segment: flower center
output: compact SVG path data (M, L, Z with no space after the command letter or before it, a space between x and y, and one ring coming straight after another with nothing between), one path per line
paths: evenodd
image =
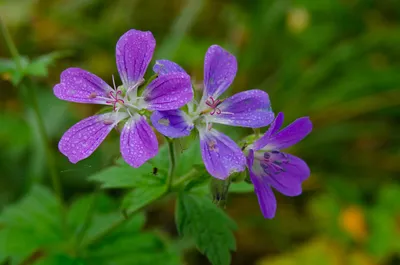
M110 91L109 93L109 97L111 100L106 101L106 103L113 104L113 108L115 112L118 104L124 105L125 101L121 98L118 97L121 96L122 92L121 90L117 90L116 92L114 91Z
M275 151L265 152L262 156L257 158L260 162L260 164L266 174L278 174L285 171L285 170L283 166L284 165L289 163L289 157L285 154L279 151L273 150Z
M218 115L222 113L221 109L217 107L222 102L218 99L214 99L211 95L205 102L205 104L211 108L210 116L211 115L217 114Z

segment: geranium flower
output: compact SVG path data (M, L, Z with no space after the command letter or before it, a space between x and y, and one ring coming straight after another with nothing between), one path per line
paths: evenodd
M309 134L312 130L312 123L308 117L303 117L296 120L285 128L280 131L279 130L282 125L284 117L283 113L279 113L265 134L252 145L249 148L249 152L247 158L247 166L249 170L250 178L255 188L261 210L265 218L273 218L276 212L277 202L271 187L275 188L279 192L287 196L299 196L302 192L302 182L308 178L310 174L309 168L303 160L293 155L281 152L281 150L296 144Z
M193 98L193 93L190 82L190 77L185 73L172 73L163 75L155 79L144 89L142 94L138 96L138 87L144 83L143 77L150 62L155 48L156 43L152 33L132 29L121 36L116 45L116 63L123 85L111 87L99 77L79 68L69 68L62 72L60 83L54 87L54 94L60 99L73 102L108 105L113 107L111 112L92 116L81 121L70 128L62 137L59 143L59 149L73 164L90 156L117 124L126 121L121 133L120 142L120 148L123 159L131 166L138 167L158 153L158 143L155 134L144 116L146 110L158 110L162 111L180 108Z
M202 98L198 104L194 101L188 104L188 113L181 110L157 111L152 114L151 119L154 127L163 134L173 138L187 136L195 126L199 133L202 157L208 172L214 177L220 179L226 179L231 173L244 171L246 162L245 156L237 144L226 135L212 128L212 123L255 128L266 126L272 122L274 115L271 109L268 94L260 90L248 90L225 99L219 99L221 95L230 86L234 79L237 71L237 65L236 58L231 54L219 46L213 45L208 50L205 56L204 69L204 89ZM172 73L186 73L179 65L167 60L159 60L153 68L160 76Z

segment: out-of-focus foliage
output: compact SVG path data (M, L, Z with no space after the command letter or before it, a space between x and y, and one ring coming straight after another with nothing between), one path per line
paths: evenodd
M0 221L3 227L0 231L0 251L2 260L6 259L12 264L72 264L76 262L80 264L126 264L133 259L140 264L176 264L180 262L176 252L172 250L170 246L160 240L156 234L139 232L146 221L143 214L136 214L131 220L108 235L100 243L94 240L98 235L103 233L110 223L114 222L120 218L119 214L114 213L114 204L111 199L105 196L93 195L100 198L82 197L74 201L66 214L67 225L63 228L60 221L62 214L57 203L57 199L45 188L38 186L34 186L29 194L20 202L5 209L2 214ZM96 206L88 227L85 227L86 217L89 213L89 205L94 203L96 199ZM76 238L92 244L84 249L84 253L79 253L78 249L82 252L82 248ZM86 228L84 239L77 236Z
M8 27L23 59L25 75L33 80L32 87L38 95L38 102L67 199L68 233L62 231L59 220L61 213L51 192L42 186L50 183L45 158L45 148L32 112L27 106L26 96L12 85L20 82L24 75L16 74L14 64L3 41L0 50L0 205L3 209L0 219L0 258L12 264L100 264L111 259L117 264L164 264L183 264L178 255L185 253L185 264L207 264L206 258L193 250L193 238L179 240L174 221L174 203L161 199L146 212L132 219L135 224L107 236L105 240L87 247L85 253L74 253L76 242L68 242L79 231L92 198L90 194L98 183L111 190L95 199L98 208L86 236L93 236L122 216L115 211L121 201L130 201L127 205L135 205L135 196L158 196L157 176L163 182L168 164L166 152L160 154L154 164L149 164L135 172L120 163L118 133L112 133L104 144L89 158L75 165L57 152L57 144L63 132L77 121L98 111L97 107L62 102L54 97L50 88L59 81L60 72L67 67L82 67L111 83L111 75L117 73L114 57L115 44L120 35L130 28L152 31L157 41L155 58L175 60L192 75L195 85L202 79L204 54L209 45L218 44L235 53L239 64L238 74L229 93L257 87L268 92L275 112L284 111L287 123L300 116L310 116L314 126L313 133L289 152L302 157L310 166L313 175L305 183L302 197L288 198L277 194L278 204L277 216L272 220L263 219L250 185L233 183L225 209L237 224L236 237L237 249L232 258L232 264L288 265L315 264L385 265L400 264L400 163L400 0L356 0L270 0L176 0L170 1L148 0L61 0L45 1L23 0L0 0L0 16ZM184 159L177 170L180 175L202 166L197 164L199 152L187 150L188 146L183 139L176 147ZM142 190L138 179L123 178L124 174L147 175L155 190ZM227 129L221 125L221 130L238 140L252 131L243 129ZM201 175L187 183L196 188L200 195L208 190Z

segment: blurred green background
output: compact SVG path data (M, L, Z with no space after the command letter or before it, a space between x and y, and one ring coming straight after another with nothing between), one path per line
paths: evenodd
M21 55L33 59L52 52L49 68L35 68L31 82L38 96L38 104L51 140L51 150L67 201L92 191L95 186L85 178L113 163L118 154L119 143L117 133L113 133L90 158L74 165L58 152L57 144L63 132L79 120L92 114L98 109L94 106L61 102L52 93L52 86L58 83L61 71L68 67L80 67L98 75L111 84L111 74L117 75L114 53L116 40L130 28L151 31L158 40L154 58L173 60L186 69L197 83L202 81L204 53L211 44L219 44L236 55L239 67L236 79L226 95L256 87L269 92L274 112L283 111L286 116L285 125L302 116L310 116L314 126L313 132L303 141L289 151L307 160L313 174L304 184L304 193L299 197L289 198L277 194L278 208L276 218L268 221L262 217L255 195L251 193L230 195L226 210L239 225L236 233L237 249L232 258L233 265L337 265L346 264L351 265L400 264L400 37L400 0L173 0L168 1L156 0L0 0L0 16L8 28ZM21 198L33 183L50 183L43 140L40 136L33 112L27 105L24 95L12 85L13 75L2 60L0 82L0 205L1 209ZM161 228L176 238L173 202L156 204L147 211L147 226ZM186 252L186 264L208 264L206 259L193 249ZM252 131L239 129L226 131L238 139ZM0 58L11 58L3 39L0 48ZM117 190L110 194L117 198L121 193Z

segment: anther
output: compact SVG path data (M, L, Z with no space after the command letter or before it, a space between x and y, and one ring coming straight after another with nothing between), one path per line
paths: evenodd
M215 100L211 95L206 101L206 105L213 109L212 110L210 113L210 115L218 114L216 115L218 115L222 113L222 112L218 107L218 105L222 102L218 99Z

